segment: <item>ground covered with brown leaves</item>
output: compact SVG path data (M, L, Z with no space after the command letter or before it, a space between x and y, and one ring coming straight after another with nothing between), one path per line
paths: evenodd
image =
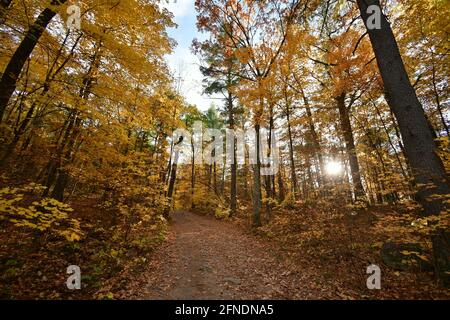
M79 243L61 246L60 242L47 238L44 243L33 243L33 237L27 238L11 229L1 231L2 248L9 248L0 252L1 264L1 295L3 299L232 299L450 299L449 291L436 285L432 272L410 272L394 270L383 264L380 255L380 245L389 238L377 232L377 221L390 212L390 208L376 208L353 215L351 211L339 207L302 205L295 208L273 210L270 222L255 230L251 225L250 213L242 213L233 219L219 220L214 217L185 212L174 212L168 231L148 230L151 239L160 239L143 250L138 250L130 244L115 248L117 241L107 238L109 221L102 222L103 228L85 228L85 239ZM79 264L82 268L82 290L70 291L65 286L66 275L65 268L70 264ZM366 286L366 268L371 264L378 264L382 271L381 290L369 290ZM92 204L86 203L76 211L85 212L82 218L87 226L98 223Z
M125 232L117 229L117 212L113 212L103 209L96 198L79 200L73 199L71 205L75 210L75 217L81 221L83 236L80 241L68 242L49 233L41 233L37 234L25 228L17 228L4 221L0 220L0 299L114 299L114 293L105 289L113 286L120 287L123 275L146 266L154 248L159 246L163 242L167 223L162 221L150 221L151 228L145 228L145 234L138 239L124 237ZM69 265L78 265L81 270L81 290L69 290L66 285L67 278L71 275L66 272Z
M280 256L277 249L263 240L259 240L254 236L246 233L235 225L209 217L202 216L187 212L176 212L173 217L173 227L167 242L156 253L148 267L142 275L133 281L116 296L121 298L144 299L310 299L339 297L326 286L320 286L315 283L317 276L316 272L312 269L302 271L287 262Z
M401 272L390 269L381 262L377 245L381 239L377 239L372 229L375 213L361 214L355 217L335 212L322 212L305 207L303 213L295 210L276 211L272 222L256 231L252 231L247 217L242 217L230 222L180 211L174 215L173 226L166 243L158 249L147 267L138 275L131 276L128 280L128 286L117 293L117 297L128 299L450 299L449 292L435 284L431 273ZM366 267L373 263L378 264L382 270L382 290L368 290L366 284Z

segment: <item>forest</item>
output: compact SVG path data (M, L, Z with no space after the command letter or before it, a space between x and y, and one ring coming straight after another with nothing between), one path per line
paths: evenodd
M215 98L206 111L187 99L166 59L178 46L168 30L177 28L173 13L156 0L0 0L0 299L323 299L356 300L401 299L450 299L450 142L449 138L450 76L450 4L449 0L195 0L197 34L189 49L199 60L203 95Z

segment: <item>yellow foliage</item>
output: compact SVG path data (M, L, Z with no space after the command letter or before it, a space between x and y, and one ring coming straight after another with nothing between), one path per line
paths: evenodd
M40 185L30 184L25 186L12 188L6 187L0 189L0 218L8 221L12 223L17 227L23 227L44 232L50 232L60 236L71 242L80 240L82 234L79 221L69 217L73 210L71 207L54 199L47 198L32 202L32 205L27 205L27 201L25 201L26 195L43 189Z

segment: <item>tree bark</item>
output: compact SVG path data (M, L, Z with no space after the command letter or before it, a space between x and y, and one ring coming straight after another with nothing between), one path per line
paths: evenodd
M326 179L325 175L325 171L323 157L318 134L315 127L310 104L308 98L304 91L301 87L301 91L305 106L309 129L312 141L314 148L314 152L319 162L319 166L321 175L320 174L319 185L323 185Z
M236 144L236 140L234 136L233 137L234 141L233 146L233 158L231 166L231 170L230 193L230 217L235 215L237 211L237 167ZM230 129L234 130L235 124L234 116L233 99L231 92L228 92L228 109L229 123Z
M285 192L283 180L281 169L282 171L282 169L280 166L280 169L277 175L278 191L278 201L281 203L285 198Z
M170 176L168 191L168 193L167 195L170 201L171 201L172 197L173 197L174 187L176 179L177 169L177 164L179 156L179 152L177 151L175 151L175 153Z
M286 113L288 130L289 148L289 153L290 165L292 184L292 192L294 199L296 199L296 195L298 191L297 189L298 187L296 172L294 157L293 143L292 132L290 121L290 109L288 105L286 105Z
M272 187L272 175L266 175L265 178L266 203L266 219L267 223L270 220L271 216L271 202L270 202L273 196ZM268 149L267 156L269 160L271 155L272 149L272 133L274 124L273 113L273 107L271 107L270 110L269 128L269 132L267 140L268 144ZM269 164L272 165L274 164Z
M192 210L195 209L194 194L195 196L195 152L194 139L192 135L191 140L191 150L192 154L191 161L191 208Z
M253 227L257 227L261 226L261 219L260 215L261 207L261 183L260 170L261 166L260 161L260 124L254 125L256 141L255 142L256 146L255 150L256 154L256 162L253 166L253 177L254 179L253 184Z
M355 144L348 110L345 104L345 99L346 95L347 94L343 93L338 97L336 99L340 117L340 122L341 128L345 143L346 150L349 161L350 168L354 191L356 201L364 196L364 191L361 179L359 163L357 158Z

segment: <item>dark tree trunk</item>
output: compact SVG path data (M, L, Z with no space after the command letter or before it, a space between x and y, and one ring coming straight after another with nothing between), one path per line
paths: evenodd
M192 153L191 164L191 209L195 209L194 194L195 196L195 154L194 139L192 136L191 141L191 149Z
M235 163L231 164L231 179L230 200L230 217L235 215L237 211L237 171L236 156L234 152L234 159Z
M346 94L342 93L339 97L336 98L337 103L340 117L340 122L341 128L345 143L346 150L349 161L350 168L354 191L355 197L357 199L361 199L364 195L364 191L363 186L361 180L359 163L357 158L355 144L352 129L349 114L349 110L345 104L345 100Z
M21 43L14 53L6 67L2 75L0 82L0 123L1 123L5 110L10 99L15 90L18 79L25 63L30 56L37 43L50 22L56 14L56 12L49 8L45 8L30 27ZM54 0L50 3L54 6L64 4L67 0Z
M177 169L177 164L179 156L179 152L177 151L175 151L175 153L172 166L169 182L168 192L167 197L168 195L169 200L171 200L173 196L174 188L176 179Z
M64 155L59 160L59 167L56 171L57 175L55 185L51 194L51 197L59 201L63 201L64 197L64 192L68 182L69 176L67 170L65 166L73 161L75 149L75 145L80 133L80 128L82 120L79 116L75 116L73 127L66 147L66 151Z
M212 178L212 165L208 165L208 183L207 181L208 190L211 190Z
M290 163L292 190L293 195L294 199L296 199L296 195L298 191L297 188L298 188L296 172L294 157L293 142L292 131L290 121L290 110L289 106L286 106L287 110L286 116L287 118L288 133L289 145L289 155Z
M261 125L257 124L254 126L256 139L255 143L256 145L255 149L256 155L256 162L253 166L253 179L254 177L253 186L253 227L257 227L261 226L261 219L260 215L261 207L261 183L260 170L261 166L260 159L260 126Z
M281 171L281 166L279 172L277 176L278 190L278 198L279 202L280 202L284 201L285 197L285 191L284 186L283 179Z
M172 165L173 148L174 144L172 140L170 147L170 154L169 159L168 161L166 170L164 172L163 180L165 184L167 184L169 183L171 171Z
M235 215L237 211L237 167L236 144L236 140L233 135L234 142L233 140L233 157L231 165L231 169L230 202L230 217ZM234 129L235 125L234 117L233 98L230 92L228 94L228 105L229 121L230 129Z
M272 175L266 175L265 178L266 203L266 221L269 221L271 217L271 203L270 201L273 196L272 189ZM271 154L272 150L271 151L272 145L272 134L274 122L273 117L273 109L272 107L270 111L269 128L269 134L267 139L268 145L268 150L267 157L270 159ZM273 166L273 163L269 165Z
M217 180L217 170L216 161L214 161L213 166L213 185L214 183L213 189L214 187L214 192L217 196L218 195Z
M309 129L312 141L314 148L314 152L319 162L319 166L321 175L320 174L319 184L323 186L325 178L324 172L325 173L324 163L319 138L315 127L310 104L308 98L304 92L304 91L301 87L301 91L305 106Z
M170 209L172 205L172 201L174 190L176 178L177 170L177 166L179 155L178 149L177 151L175 151L174 157L171 170L169 179L169 183L167 195L169 203L169 206L165 208L163 215L168 219L169 215Z
M406 154L409 161L418 190L417 198L424 209L425 215L435 215L448 210L447 198L450 193L449 180L442 162L437 153L437 147L421 104L411 83L403 63L397 43L389 23L384 15L381 15L381 29L373 29L368 31L380 72L383 80L388 102L398 122L403 140ZM448 240L448 233L442 230L433 235L433 245L435 260L436 274L443 284L449 284L450 278ZM378 6L381 11L380 0L357 0L362 18L366 25L369 17L367 10L368 6L373 5Z

